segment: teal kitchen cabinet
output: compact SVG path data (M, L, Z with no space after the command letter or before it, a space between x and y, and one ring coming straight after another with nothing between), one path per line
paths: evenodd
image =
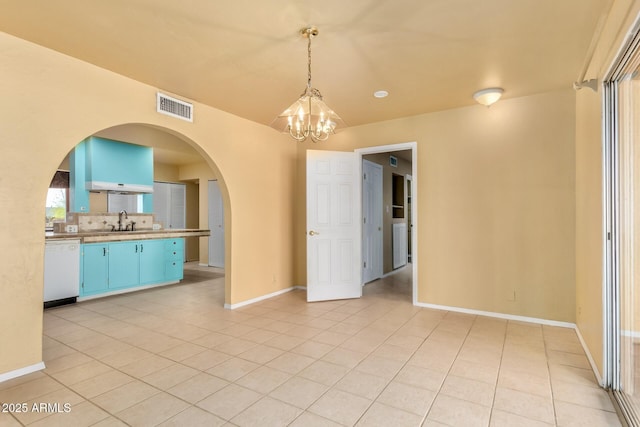
M165 276L165 239L159 239L157 240L146 240L140 242L139 264L140 272L140 284L144 285L163 282L166 281Z
M108 269L109 261L108 244L97 243L95 244L86 244L82 245L81 280L80 296L91 295L104 292L108 290Z
M80 142L72 151L69 162L70 170L70 212L89 212L89 191L122 191L134 193L142 193L143 203L143 212L152 212L153 206L153 148L106 139L93 136Z
M155 239L86 244L82 245L83 260L81 264L81 283L80 296L88 296L142 286L176 282L183 278L184 239L179 237L174 239Z
M91 137L85 140L86 146L86 179L88 183L88 189L102 189L99 185L120 184L139 187L140 192L153 192L153 148L95 137ZM106 189L114 189L107 186ZM94 184L99 186L94 188Z
M125 241L123 242L109 243L109 261L108 274L109 288L113 289L130 287L138 285L140 280L139 269L139 259L140 241Z
M183 262L184 258L184 238L177 238L175 239L165 239L165 252L166 268L165 270L166 274L165 279L168 281L182 280L184 276L184 266Z

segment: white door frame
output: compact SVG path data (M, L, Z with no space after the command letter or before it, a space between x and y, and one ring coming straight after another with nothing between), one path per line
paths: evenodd
M412 254L412 298L413 306L417 304L418 263L418 248L416 236L418 229L418 217L417 213L418 199L418 179L417 154L417 142L410 142L363 148L354 150L358 157L359 176L362 176L362 157L363 155L405 150L411 150L412 154L412 170L411 174L412 178L412 191L411 216L413 225L412 230L411 248ZM362 193L362 182L360 182L360 198ZM362 265L362 258L359 263Z

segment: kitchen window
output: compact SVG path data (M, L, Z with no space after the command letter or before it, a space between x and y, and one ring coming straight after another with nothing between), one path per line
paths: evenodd
M53 223L56 221L65 221L68 208L69 180L69 172L63 171L57 171L52 180L48 190L45 208L45 228L48 232L53 230Z

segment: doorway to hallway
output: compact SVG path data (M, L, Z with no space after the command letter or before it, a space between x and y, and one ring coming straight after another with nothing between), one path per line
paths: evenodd
M367 201L366 194L367 188L364 177L366 161L379 165L382 169L382 205L378 205L382 212L382 243L383 247L382 262L382 273L377 279L384 279L390 276L397 276L397 272L402 270L408 273L404 275L409 285L410 299L415 304L417 300L417 266L415 262L417 251L417 241L415 237L417 230L417 205L415 196L417 192L417 143L412 142L375 147L371 147L355 150L362 159L363 185L362 191L363 211L363 255L370 251L367 247L371 242L367 237L367 231L366 205ZM363 285L370 282L378 284L367 279L363 262Z
M363 234L362 195L363 157L372 154L401 152L409 158L407 171L401 175L404 184L396 187L402 190L401 202L390 200L383 203L383 214L391 219L386 228L383 220L383 235L392 242L393 222L402 222L406 225L401 233L405 247L410 239L412 257L417 257L417 246L415 236L417 232L417 166L416 161L417 143L405 143L359 149L354 152L307 150L307 219L306 223L307 259L307 298L309 302L362 297L364 258L362 254ZM412 303L417 304L417 263L411 263ZM392 257L393 243L388 244L386 261L392 267L384 268L383 273L393 271ZM408 238L406 224L409 208L411 212L412 223L411 232L414 237ZM411 178L412 189L410 193L405 189L408 174ZM398 268L407 264L408 250L404 247L404 263L394 266ZM405 194L412 194L411 204L406 203ZM390 189L389 196L398 196ZM385 161L390 162L388 153Z

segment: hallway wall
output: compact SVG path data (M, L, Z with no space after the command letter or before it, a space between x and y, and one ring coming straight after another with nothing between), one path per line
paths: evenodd
M350 151L358 148L416 141L418 176L413 178L418 190L414 195L418 210L415 222L418 247L418 302L565 322L575 322L575 92L570 88L526 97L505 99L488 108L478 105L345 129L322 144L303 143L299 146L296 224L296 283L305 285L305 153L307 149Z

